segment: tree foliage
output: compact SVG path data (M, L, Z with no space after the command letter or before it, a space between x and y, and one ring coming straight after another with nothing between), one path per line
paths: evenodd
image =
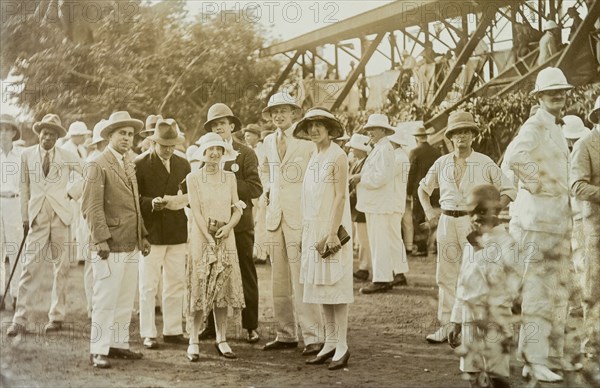
M48 112L58 113L66 124L75 120L84 120L90 127L116 110L128 110L134 117L144 120L148 114L158 114L175 118L190 141L200 136L209 106L216 102L226 102L245 123L258 121L263 103L263 91L280 70L280 64L274 60L258 58L258 49L263 46L265 33L251 18L236 18L231 15L198 16L194 18L187 15L184 0L169 0L149 6L139 1L104 1L100 14L93 5L67 8L61 8L57 1L22 1L19 6L25 7L27 3L35 3L35 12L13 12L2 25L2 63L11 65L12 73L22 80L21 85L11 89L19 105L29 110L37 120Z

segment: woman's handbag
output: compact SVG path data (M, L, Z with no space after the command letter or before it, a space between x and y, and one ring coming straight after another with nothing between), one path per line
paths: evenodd
M329 249L326 245L327 237L325 237L319 241L316 246L317 251L320 253L322 258L326 258L332 254L333 252L329 250ZM343 225L340 225L337 234L338 237L342 246L346 244L350 239L350 237Z
M208 221L208 232L212 237L216 239L216 234L218 230L227 224L226 222L220 221L213 219L209 218Z

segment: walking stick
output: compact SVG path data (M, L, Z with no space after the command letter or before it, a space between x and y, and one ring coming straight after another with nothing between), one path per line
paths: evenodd
M0 304L0 306L3 310L6 296L10 286L17 265L24 246L27 235L27 233L25 233L22 240L16 259L10 274L9 279L5 287L5 288Z

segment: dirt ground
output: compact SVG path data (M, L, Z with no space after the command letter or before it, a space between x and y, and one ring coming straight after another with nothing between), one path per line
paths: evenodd
M46 336L39 334L47 319L42 311L31 320L29 329L34 332L11 339L4 334L13 312L10 308L1 313L2 331L0 338L2 342L1 359L2 386L66 386L70 387L141 386L149 387L180 386L321 386L468 387L468 383L460 379L458 356L446 345L429 345L423 338L435 329L436 294L435 277L435 257L409 258L410 271L407 275L409 285L385 294L359 295L358 288L366 283L355 282L355 303L350 307L349 344L351 356L347 370L329 371L326 366L311 366L303 364L305 359L301 354L302 346L295 350L267 352L261 350L264 343L275 337L270 285L270 265L258 266L260 294L260 343L250 345L244 341L244 332L237 323L230 322L229 329L230 344L238 356L238 360L227 360L218 356L211 341L202 342L200 363L189 363L185 356L186 347L164 344L157 350L144 350L139 337L137 315L133 319L130 338L132 349L143 352L144 358L138 361L112 360L112 369L98 370L88 365L89 341L89 322L85 310L85 300L82 281L83 267L75 264L71 267L68 300L68 329L56 335ZM511 366L511 382L514 387L526 386L527 382L520 377L521 366L513 354ZM567 375L567 386L586 386L580 374ZM157 318L160 333L161 319L160 314ZM574 320L569 326L580 324ZM39 296L48 294L40 291Z

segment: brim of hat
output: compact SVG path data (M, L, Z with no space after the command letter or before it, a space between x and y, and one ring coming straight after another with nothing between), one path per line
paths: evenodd
M364 125L363 127L363 131L369 132L367 131L373 130L378 128L383 129L386 131L386 135L389 136L395 134L395 130L392 126L388 127L376 125Z
M568 131L563 131L563 134L566 139L575 140L580 138L584 136L588 133L590 132L590 130L584 127L583 128L579 128L575 131L574 132Z
M92 139L92 142L89 144L91 145L95 145L103 141L107 141L106 139L99 137Z
M33 125L33 132L39 135L42 129L47 128L54 130L58 133L58 137L60 138L65 137L67 133L66 129L59 125L50 123L38 122Z
M67 131L67 137L78 136L83 136L92 134L92 131L88 131L90 130L84 132L68 133Z
M600 124L600 108L596 108L589 113L588 117L588 121L594 124Z
M234 121L234 130L231 132L238 132L242 127L240 119L235 116L227 115L223 116L219 116L205 122L203 126L206 132L212 132L212 130L208 124L218 119L223 118L225 117L230 118Z
M449 139L451 139L451 134L457 130L468 129L472 130L477 136L480 132L480 128L477 125L469 123L464 123L466 124L458 124L455 126L446 129L445 133L443 134Z
M138 136L142 138L146 138L154 134L155 130L151 129L145 129L137 133Z
M574 88L574 86L569 84L558 84L556 85L552 85L539 90L534 90L530 92L530 95L534 95L538 93L546 91L561 90L569 90Z
M136 134L144 127L144 123L142 121L134 119L129 120L124 120L109 124L103 128L100 134L102 138L107 139L112 131L119 128L126 127L134 127L134 134Z
M159 137L155 132L152 136L146 138L157 143L161 145L169 146L176 145L180 145L184 143L185 142L185 138L183 136L179 135L175 138L171 139L163 139Z
M286 103L280 103L265 107L262 111L262 115L263 119L267 120L271 120L271 118L270 109L274 107L287 105L290 106L295 109L300 110L302 110L300 106L296 104Z
M247 132L257 135L260 139L261 136L260 132L258 132L254 130L252 130L246 129L242 131L244 135Z
M310 140L310 136L308 135L307 126L309 122L314 121L321 121L325 123L328 129L329 136L333 139L336 139L344 135L345 132L343 128L341 123L337 120L326 117L320 116L316 116L309 118L305 118L298 122L293 132L294 137L306 140Z
M368 152L372 149L371 148L361 144L355 144L351 142L347 142L345 145L345 147L353 149L362 150L360 151Z
M428 130L426 129L423 131L415 130L411 132L411 135L414 136L428 136L430 134Z
M191 159L205 162L206 160L204 153L209 148L215 146L224 147L224 152L220 162L232 161L237 158L237 153L231 146L226 143L222 142L210 142L199 146L199 147L193 154Z

